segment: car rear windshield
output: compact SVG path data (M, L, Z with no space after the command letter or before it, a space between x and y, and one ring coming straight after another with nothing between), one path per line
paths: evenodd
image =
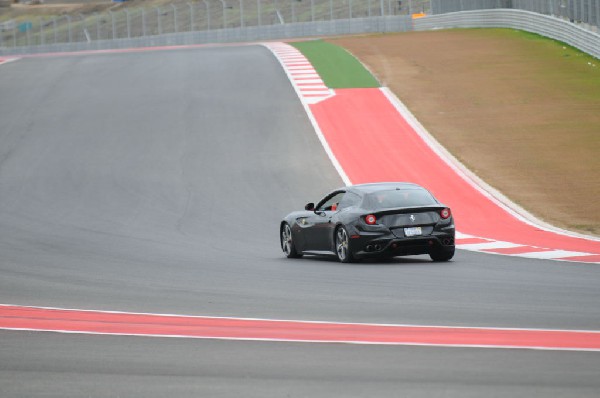
M423 206L434 205L438 204L434 197L426 190L422 189L405 189L403 190L398 190L380 191L366 195L365 200L365 207L368 208L377 210L382 209Z

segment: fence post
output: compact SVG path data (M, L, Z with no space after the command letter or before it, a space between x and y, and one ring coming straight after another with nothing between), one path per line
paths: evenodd
M26 22L25 30L26 34L26 42L28 47L30 47L31 46L30 41L30 33L29 24L30 22ZM31 23L32 28L33 26L33 24Z
M190 10L190 32L193 32L194 30L194 11L193 6L192 4L188 2L187 4Z
M329 0L329 7L330 21L333 21L333 0Z
M42 19L40 16L39 20L40 28L40 45L44 45L45 44L44 29L44 24ZM0 39L2 35L0 33ZM1 44L0 42L0 46L1 48Z
M260 26L262 25L261 16L261 4L260 0L256 0L257 6L257 20L258 26Z
M15 24L13 28L13 48L16 48L17 46L17 25Z
M114 14L112 10L108 10L109 14L111 15L112 31L112 40L115 40L116 38L116 30L115 19Z
M131 37L130 19L130 15L128 9L124 9L124 11L126 15L127 34L127 38L130 39Z
M160 35L162 34L162 30L160 14L160 9L159 7L155 7L157 14L157 20L158 34Z
M244 15L243 0L239 0L240 14L240 27L243 28L244 28Z
M207 0L203 0L203 1L205 5L207 17L207 31L210 31L211 27L210 15L210 11L209 4Z
M174 25L174 32L176 33L178 32L177 19L177 11L176 7L172 2L171 5L172 9L173 7Z
M226 29L226 4L224 0L220 0L220 2L222 3L222 7L223 25L223 29Z
M57 35L58 37L57 30L57 21L56 17L53 17L53 28L54 40L54 44L56 44L58 40Z
M100 18L98 13L96 12L93 13L93 14L95 18L96 22L96 40L100 40Z
M142 19L142 37L146 37L147 35L146 16L145 7L142 7L141 11Z
M67 14L65 15L68 21L68 43L71 44L72 42L72 29L71 24L72 18L70 17L71 16Z

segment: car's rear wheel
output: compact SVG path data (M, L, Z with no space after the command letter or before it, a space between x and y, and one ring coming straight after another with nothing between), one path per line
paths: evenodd
M335 238L335 247L338 260L343 263L350 263L354 261L351 249L349 236L344 226L340 226L336 231Z
M443 262L448 261L453 258L455 252L454 248L450 249L441 249L433 251L430 254L431 259L436 262Z
M280 241L281 239L281 247L287 258L299 258L303 255L298 252L294 243L291 228L289 224L285 223L281 229Z

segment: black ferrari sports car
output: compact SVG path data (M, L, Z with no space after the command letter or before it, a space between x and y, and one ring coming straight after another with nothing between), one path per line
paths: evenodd
M351 262L365 258L379 257L386 258L398 256L428 254L433 261L448 261L453 257L455 250L455 225L450 208L440 203L426 188L408 182L364 184L344 187L333 191L316 204L308 203L303 211L292 212L283 219L280 226L280 237L281 247L287 258L301 257L305 254L326 255L334 255L342 262Z

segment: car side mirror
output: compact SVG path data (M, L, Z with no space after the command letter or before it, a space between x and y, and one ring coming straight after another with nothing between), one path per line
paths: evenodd
M311 202L312 203L308 203L305 207L305 210L308 211L313 211L315 208L315 204Z

